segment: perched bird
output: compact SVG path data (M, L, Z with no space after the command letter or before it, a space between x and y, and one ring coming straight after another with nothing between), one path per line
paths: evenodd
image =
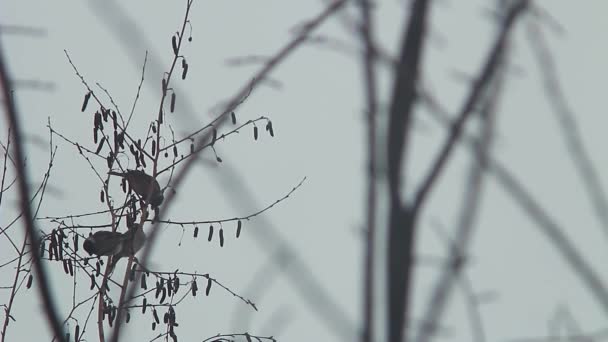
M140 224L133 224L128 230L127 232L123 233L108 231L99 231L93 234L86 239L83 244L83 248L91 255L106 256L113 256L110 268L112 270L121 257L127 257L135 254L142 248L146 240L146 236Z
M129 183L134 192L146 200L155 209L159 207L163 201L164 197L158 182L151 176L140 170L128 170L125 173L110 171L109 174L125 178Z

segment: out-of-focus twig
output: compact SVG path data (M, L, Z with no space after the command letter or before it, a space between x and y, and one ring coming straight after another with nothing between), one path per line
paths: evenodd
M0 85L4 102L5 114L12 130L14 139L14 156L17 161L16 166L16 172L19 176L18 183L21 211L24 218L24 226L31 246L39 246L39 241L38 230L36 230L31 208L29 202L29 177L24 162L25 158L22 134L18 115L16 105L10 93L11 88L9 75L4 58L4 52L0 47ZM39 249L34 247L31 251L33 259L33 264L37 279L37 287L42 298L43 305L47 319L53 333L59 341L64 341L64 338L51 292L50 285L45 268L41 261Z
M440 321L452 289L458 279L463 266L470 241L473 235L474 222L481 199L484 174L493 139L496 107L504 78L504 66L503 71L496 76L489 87L484 105L481 110L481 127L478 142L475 146L479 159L472 159L468 178L465 183L464 196L459 218L454 235L454 241L449 244L449 259L440 275L432 292L428 303L425 307L422 324L414 341L428 341L434 332L437 324ZM499 64L504 65L504 61Z
M597 217L601 223L604 233L608 239L608 200L599 176L588 152L584 145L579 127L561 86L553 57L540 30L538 23L531 22L526 26L531 49L535 54L538 67L542 74L545 93L549 104L552 108L560 127L572 162L579 174L589 199Z

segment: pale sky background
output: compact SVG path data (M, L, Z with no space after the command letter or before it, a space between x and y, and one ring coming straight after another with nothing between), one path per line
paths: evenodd
M199 341L216 334L249 332L261 336L273 335L281 341L351 341L355 335L336 334L310 307L311 298L301 296L277 265L281 260L273 243L257 240L272 224L282 235L328 292L353 328L361 326L362 232L364 221L365 132L359 56L307 43L270 76L282 84L280 89L262 85L237 111L239 122L267 115L273 122L276 138L270 138L262 128L259 141L253 141L250 127L216 145L224 164L199 163L177 193L169 218L185 220L219 219L250 214L283 196L306 175L308 181L287 200L245 224L241 239L234 239L235 223L225 224L226 246L206 242L206 226L193 241L191 227L186 227L181 246L182 229L173 225L164 229L150 261L157 270L207 273L256 303L261 311L256 312L216 286L209 297L190 297L177 307L180 341ZM186 1L122 1L117 6L143 31L147 40L131 42L128 51L115 34L131 37L130 28L119 25L120 16L103 1L68 1L58 2L1 0L0 24L32 26L46 31L43 37L1 35L2 43L13 77L54 83L51 92L20 88L15 93L27 136L28 167L37 186L48 164L47 117L55 128L92 149L92 101L86 113L79 112L85 90L64 56L65 49L91 86L98 82L108 89L123 112L129 112L139 82L145 51L149 50L149 62L131 133L141 136L158 107L161 75L150 66L155 63L166 69L172 56L170 39L181 23ZM569 310L586 333L608 328L606 314L538 229L491 177L488 181L466 272L476 292L493 295L481 308L488 341L510 341L521 338L544 336L559 311ZM543 91L540 74L524 30L527 20L522 20L515 31L511 61L521 72L508 77L501 102L495 156L507 165L563 226L597 272L608 281L606 240L566 150L560 130ZM185 82L176 77L177 109L168 116L178 136L207 123L215 114L209 109L244 85L261 65L228 66L226 59L251 55L271 56L293 37L293 28L321 12L322 1L195 1L191 14L193 40L182 51L191 67ZM565 29L561 34L545 30L568 101L576 117L586 145L601 177L608 168L606 153L605 81L608 77L607 1L561 1L537 1ZM459 107L469 85L453 74L475 75L495 34L494 26L484 11L495 2L442 0L432 5L431 39L425 52L423 78L435 95L453 114ZM96 211L105 207L99 201L100 182L73 147L55 138L58 150L41 216L56 216ZM457 218L469 156L460 149L432 196L421 220L418 250L422 256L445 256L445 247L432 226L435 221L452 231ZM8 333L10 341L47 340L50 332L42 317L37 291L33 288L19 294ZM421 177L445 135L420 107L409 184ZM377 37L389 52L396 52L407 11L403 1L378 1L376 9ZM471 334L462 292L456 291L441 326L446 329L436 340L470 341ZM416 267L415 318L420 315L438 272L435 266ZM71 279L64 274L60 262L48 265L63 316L71 306ZM150 330L151 312L142 318L138 312L133 315L124 340L148 341L158 333ZM359 41L334 18L314 32L345 41L355 52ZM238 170L238 176L255 195L256 202L245 206L232 200L239 187L228 169ZM0 208L0 225L6 225L17 214L14 197ZM380 68L382 108L387 102L392 77ZM0 264L15 256L5 238L0 236ZM13 269L4 267L0 287L12 283ZM93 316L86 335L89 341L97 339ZM268 275L256 283L255 290L250 280L262 268ZM4 115L0 125L0 140L7 141ZM39 220L39 227L48 233L55 226ZM82 297L88 294L88 279L82 278ZM1 290L0 303L6 303L8 290ZM212 152L205 151L202 159L214 161ZM116 202L122 197L114 181ZM99 222L82 219L79 224ZM347 13L357 13L351 4ZM193 112L184 104L187 97Z

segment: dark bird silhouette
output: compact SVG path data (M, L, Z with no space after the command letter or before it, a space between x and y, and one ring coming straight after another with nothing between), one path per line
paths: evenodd
M128 181L131 188L134 192L146 200L155 209L161 205L164 199L164 197L158 182L151 176L140 170L128 170L125 173L110 171L109 174L125 178Z
M133 224L128 230L127 232L123 233L108 231L99 231L93 234L86 239L83 244L83 247L89 255L108 256L113 256L111 264L111 268L112 270L121 257L127 257L133 255L139 251L143 246L145 244L146 236L140 224Z

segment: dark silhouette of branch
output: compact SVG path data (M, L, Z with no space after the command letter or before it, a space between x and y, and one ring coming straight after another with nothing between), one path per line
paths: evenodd
M424 202L447 162L462 132L465 123L472 113L475 106L485 91L487 86L494 76L500 65L505 46L514 24L526 8L528 3L528 0L518 0L506 14L501 25L499 34L483 67L475 81L465 102L450 130L449 135L430 171L417 192L412 207L413 212L417 212Z
M39 246L39 238L29 201L30 194L28 173L24 164L25 157L23 147L23 141L20 123L16 105L11 94L11 87L9 75L4 58L4 52L0 45L0 85L4 102L5 115L13 133L14 141L14 156L17 161L15 166L18 176L18 185L20 201L20 209L23 214L24 220L25 233L29 238L30 246ZM53 299L51 295L50 286L45 268L40 259L39 250L36 248L32 248L33 263L37 281L37 285L43 304L48 323L53 333L60 341L64 341L64 337L62 331Z
M367 171L366 226L365 254L363 274L364 279L363 294L363 328L361 340L365 342L371 342L373 338L374 314L375 305L374 298L374 273L376 222L377 191L376 186L377 178L376 143L377 137L376 133L377 127L376 121L377 109L376 60L375 51L373 47L374 37L374 22L371 7L370 0L359 0L362 18L360 28L364 49L361 54L364 79L364 89L366 102L367 134Z
M408 23L404 29L399 60L395 70L395 77L389 110L388 146L388 178L390 197L390 212L389 216L387 266L388 308L388 341L402 341L402 337L406 329L405 319L408 315L409 304L408 299L411 275L410 266L412 261L414 234L414 218L411 212L403 207L401 199L402 174L402 161L407 151L407 147L416 96L416 86L419 76L420 62L424 46L424 41L429 0L416 0L411 3Z

